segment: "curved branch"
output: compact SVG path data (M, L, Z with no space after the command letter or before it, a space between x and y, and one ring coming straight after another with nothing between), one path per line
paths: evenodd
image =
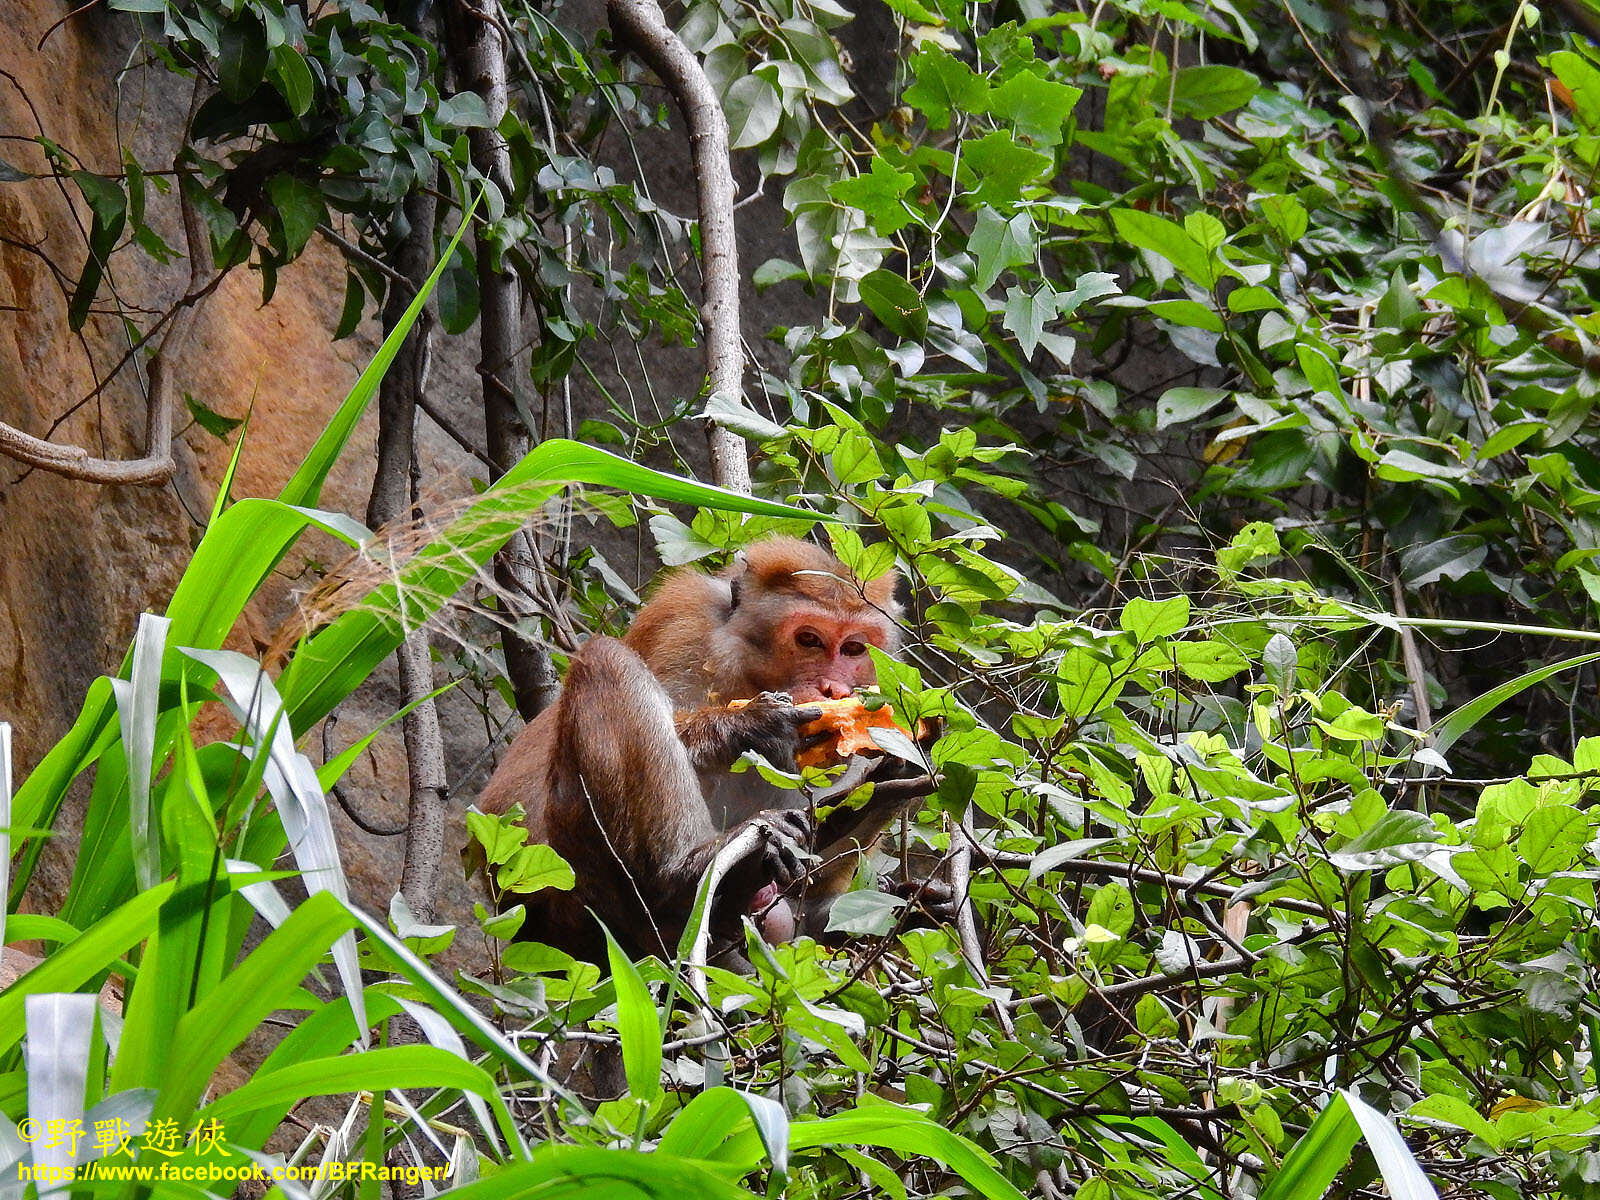
M172 448L171 360L192 333L201 301L213 291L219 278L204 284L210 261L204 228L187 197L180 200L190 267L189 288L149 362L145 454L138 459L120 460L97 458L80 446L57 444L31 435L0 421L0 454L57 475L103 485L152 485L165 483L176 471Z
M741 336L738 257L734 217L735 191L726 118L701 63L670 27L657 0L607 0L610 26L621 44L635 51L666 85L682 111L688 127L699 209L703 289L701 310L710 396L742 400L744 363ZM745 443L736 432L707 419L714 483L746 493L752 491Z

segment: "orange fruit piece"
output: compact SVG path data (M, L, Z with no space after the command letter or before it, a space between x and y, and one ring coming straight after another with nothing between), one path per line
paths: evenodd
M843 761L857 754L879 755L883 752L873 740L870 730L874 728L901 728L909 737L911 732L898 725L892 708L887 704L871 710L857 696L842 699L820 701L806 706L822 708L821 718L800 728L801 736L807 737L826 732L834 734L834 741L821 743L797 756L799 766L821 766Z
M884 753L873 740L870 731L874 728L899 728L909 736L911 732L898 724L889 704L871 710L858 696L841 699L808 702L798 707L822 709L821 717L799 728L802 739L825 733L833 734L833 738L801 751L796 757L799 767L821 767L838 764L857 754L878 755ZM744 708L749 700L734 700L727 705L731 709Z

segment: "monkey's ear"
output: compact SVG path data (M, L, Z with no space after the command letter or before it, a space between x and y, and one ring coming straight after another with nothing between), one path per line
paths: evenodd
M864 594L869 603L882 610L893 610L896 606L895 593L900 578L898 572L892 569L869 581L863 586Z

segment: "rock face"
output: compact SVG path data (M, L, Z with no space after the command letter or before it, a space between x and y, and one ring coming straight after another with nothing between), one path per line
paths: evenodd
M162 611L205 520L232 448L177 412L177 477L163 487L96 487L0 460L0 718L13 724L19 779L66 730L91 679L118 666L142 610ZM10 165L36 178L0 184L0 417L25 431L110 457L138 457L144 444L144 401L132 368L105 381L129 348L121 321L112 315L113 295L147 324L183 291L188 276L183 261L161 267L137 249L119 250L80 339L67 331L69 293L84 260L89 211L70 182L54 179L42 149L8 139L1 154ZM283 278L270 306L260 304L259 279L235 270L203 308L189 344L173 366L174 389L229 417L253 417L234 491L240 495L273 495L304 454L372 351L370 335L332 344L328 335L343 301L343 269L327 246L317 246ZM145 163L170 162L186 103L182 82L144 71L118 81L135 29L125 15L75 17L34 48L63 10L48 0L15 0L0 27L0 62L15 78L0 82L0 129L45 137L71 151L86 169L109 174L119 169L114 113ZM325 494L329 507L360 513L369 484L373 431L370 417ZM69 875L76 810L68 807L63 833L48 853L29 900L47 912L59 900ZM234 635L239 649L265 642L290 605L291 582L286 577L271 582Z

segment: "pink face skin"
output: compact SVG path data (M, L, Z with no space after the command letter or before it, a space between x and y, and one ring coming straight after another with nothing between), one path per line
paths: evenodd
M858 620L842 621L821 611L798 610L785 619L776 632L773 644L788 658L787 689L796 701L803 704L825 699L844 699L859 688L875 682L875 669L867 650L868 645L882 646L886 639L884 630L872 623Z

